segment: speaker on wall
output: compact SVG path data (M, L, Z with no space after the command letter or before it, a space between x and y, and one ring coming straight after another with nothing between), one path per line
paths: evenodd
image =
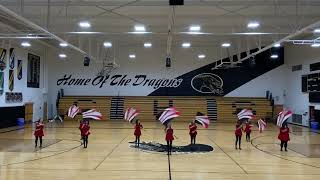
M172 58L168 57L166 59L166 67L171 67L171 59Z
M184 5L184 0L169 0L169 5Z
M84 57L84 66L89 66L90 62L90 58L88 57Z
M302 78L302 85L301 83L302 87L301 88L302 92L306 93L308 91L307 84L307 79L308 79L307 75L303 75Z
M320 103L320 92L309 92L309 102L316 103Z

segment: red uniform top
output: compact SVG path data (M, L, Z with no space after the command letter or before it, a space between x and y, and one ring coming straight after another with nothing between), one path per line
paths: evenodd
M246 124L244 132L245 131L247 133L251 133L251 128L254 126L250 124Z
M242 136L242 129L241 125L236 124L238 125L236 125L235 134L237 136Z
M141 136L141 130L143 127L140 123L138 124L136 124L135 127L134 135L137 136Z
M90 130L90 126L88 124L82 123L81 123L79 127L79 128L81 132L81 136L86 136L90 135L89 128Z
M166 141L170 141L174 140L173 131L172 127L171 129L170 127L168 130L167 128L166 135L166 139L165 137Z
M190 124L189 127L189 135L192 136L196 136L197 134L197 128L196 124Z
M285 127L287 128L281 127L279 132L278 139L282 141L289 141L290 140L289 133L289 128Z
M44 136L44 130L43 132L44 126L44 124L42 123L36 123L36 128L34 134L34 136Z

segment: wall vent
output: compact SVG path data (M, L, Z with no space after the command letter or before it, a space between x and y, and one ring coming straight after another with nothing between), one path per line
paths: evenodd
M302 65L301 64L299 65L292 66L292 72L297 71L303 70L302 69Z

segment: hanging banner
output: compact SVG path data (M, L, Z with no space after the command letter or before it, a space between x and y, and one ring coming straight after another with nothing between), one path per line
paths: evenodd
M5 59L6 55L7 50L2 48L0 48L0 70L3 71L6 67L6 57Z
M9 90L12 91L13 91L14 87L14 70L9 70Z
M17 63L17 76L18 80L21 80L22 78L22 60L18 60Z
M9 53L9 65L10 69L14 69L15 63L15 52L14 48L10 48Z
M4 72L0 72L0 95L4 94L3 93L4 87Z

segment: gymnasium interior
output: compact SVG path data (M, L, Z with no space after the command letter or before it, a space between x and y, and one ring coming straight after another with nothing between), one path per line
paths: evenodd
M320 0L0 0L0 179L7 180L69 179L86 180L115 179L204 180L216 179L255 180L287 179L294 180L316 180L320 179ZM196 125L195 143L189 142L195 131L190 129ZM283 127L288 129L286 141L282 137ZM240 135L241 146L236 146ZM42 135L38 135L40 124ZM87 131L83 130L83 124L87 127ZM173 144L170 150L169 140Z

